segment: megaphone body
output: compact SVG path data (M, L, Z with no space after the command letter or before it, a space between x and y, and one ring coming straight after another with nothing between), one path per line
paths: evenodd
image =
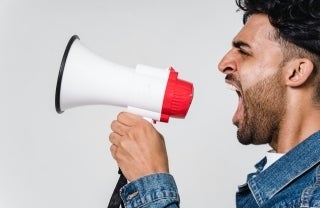
M79 37L75 35L71 37L65 50L61 64L56 89L55 105L57 113L61 113L70 108L87 105L109 105L126 107L128 111L146 118L156 121L168 122L169 117L184 118L188 112L193 96L193 84L184 80L178 79L178 74L171 66L167 69L160 69L153 67L142 65L137 65L136 68L132 68L113 63L95 54L87 48L80 42Z

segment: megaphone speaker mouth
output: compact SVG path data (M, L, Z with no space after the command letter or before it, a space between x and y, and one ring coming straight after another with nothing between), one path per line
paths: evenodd
M114 63L96 54L88 48L81 44L80 39L77 35L73 35L68 42L62 58L56 86L55 103L56 112L60 114L69 109L75 107L89 105L111 105L125 107L132 113L155 121L168 122L170 117L181 118L185 118L191 103L193 96L193 84L187 81L178 78L178 73L172 67L163 69L148 66L140 64L133 68Z
M61 88L63 76L65 66L68 55L70 51L71 47L73 44L75 40L80 40L80 39L77 35L73 35L70 39L68 43L64 52L63 57L61 63L59 72L57 82L55 96L55 106L57 113L61 114L62 113L64 112L61 107L60 102L60 98Z

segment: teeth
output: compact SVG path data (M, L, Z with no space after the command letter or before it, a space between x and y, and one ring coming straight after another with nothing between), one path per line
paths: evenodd
M228 84L227 85L227 86L230 90L237 91L237 89L234 85Z

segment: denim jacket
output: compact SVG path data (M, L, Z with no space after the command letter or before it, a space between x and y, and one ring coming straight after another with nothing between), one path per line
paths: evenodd
M313 208L320 207L320 132L316 132L279 159L264 171L263 168L266 163L266 158L264 158L255 166L257 170L255 173L252 173L247 176L247 183L239 187L239 189L236 195L237 207L242 208L253 208L257 207L264 208Z
M266 158L263 158L256 166L257 172L247 175L247 181L244 185L240 186L236 195L236 203L238 208L253 208L257 207L264 208L320 208L320 132L316 132L282 157L265 170L262 169L266 163ZM126 208L175 208L179 207L179 197L177 187L173 178L170 174L163 173L150 175L143 177L126 185L120 190L120 194Z
M164 173L154 174L143 177L135 181L131 182L120 189L120 195L123 201L126 208L175 208L179 207L179 203L180 201L177 188L174 179L170 174Z

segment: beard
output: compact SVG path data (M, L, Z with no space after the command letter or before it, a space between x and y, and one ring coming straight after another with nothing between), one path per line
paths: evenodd
M271 143L272 140L277 138L279 133L280 123L282 119L285 112L285 87L281 85L281 68L277 73L253 86L243 92L244 117L244 121L242 125L238 127L237 136L238 139L241 144L264 144Z

